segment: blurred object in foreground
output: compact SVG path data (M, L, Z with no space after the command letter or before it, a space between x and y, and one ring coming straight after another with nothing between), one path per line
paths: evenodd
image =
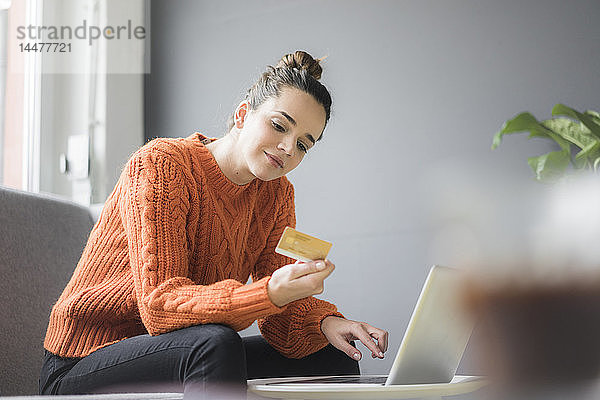
M482 363L495 381L522 386L595 379L600 372L600 286L597 282L557 285L505 286L496 287L473 284L467 292L468 307L479 315L484 334L485 345Z
M549 389L579 391L579 397L567 397L586 399L596 386L600 375L600 281L600 181L597 176L567 179L554 187L543 203L539 204L539 221L533 221L533 227L522 227L529 230L526 251L521 253L519 261L504 265L496 259L479 260L473 268L472 278L465 292L467 308L478 314L483 334L480 338L481 363L501 394L497 398L520 398L515 393L528 393L529 398L536 398L533 393L547 393Z
M566 280L573 273L579 273L596 275L600 274L600 176L591 174L576 177L562 181L555 186L548 203L544 209L539 222L532 233L533 239L532 246L536 263L542 268L562 273Z

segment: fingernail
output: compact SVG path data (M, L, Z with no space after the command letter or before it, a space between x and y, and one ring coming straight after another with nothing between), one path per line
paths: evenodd
M379 357L383 357L384 356L383 352L379 352Z
M354 359L359 360L360 360L360 355L359 353L355 353L353 356Z
M322 262L320 261L316 263L317 270L318 269L323 269L325 268L325 264Z

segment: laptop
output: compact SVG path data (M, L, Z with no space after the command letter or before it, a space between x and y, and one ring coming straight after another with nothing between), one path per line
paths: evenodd
M461 270L436 265L431 268L424 284L392 366L387 375L364 376L339 376L262 379L249 381L250 390L263 394L279 389L287 391L317 384L321 388L332 385L338 390L348 385L355 388L359 385L387 387L401 385L441 386L439 384L453 384L480 381L479 377L454 376L473 330L475 321L473 317L465 313L461 304L461 297L465 275ZM470 387L482 387L481 384Z

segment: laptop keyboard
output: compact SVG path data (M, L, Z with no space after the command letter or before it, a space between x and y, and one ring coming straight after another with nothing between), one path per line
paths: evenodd
M347 376L349 377L341 376L336 376L334 377L326 377L322 378L318 377L311 379L306 379L294 381L279 382L279 384L288 384L292 383L311 384L339 383L344 384L377 384L384 385L387 377L383 376Z

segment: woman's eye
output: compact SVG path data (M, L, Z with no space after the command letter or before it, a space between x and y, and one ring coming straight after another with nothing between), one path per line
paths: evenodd
M309 152L308 151L308 148L301 142L299 140L298 144L298 148L305 153Z
M273 121L272 122L273 127L278 131L283 132L285 131L284 127Z

